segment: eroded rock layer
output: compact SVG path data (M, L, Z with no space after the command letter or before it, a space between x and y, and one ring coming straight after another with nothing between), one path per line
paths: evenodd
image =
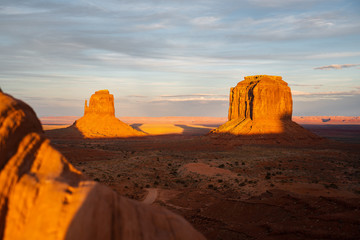
M228 122L211 131L210 135L215 137L220 135L237 136L238 139L242 138L247 141L254 142L258 141L262 143L270 140L270 143L291 142L302 140L306 141L319 140L320 138L302 127L291 120L292 116L292 100L291 91L286 82L279 76L258 75L254 76L245 77L245 80L238 83L236 87L230 89L230 101L228 118Z
M109 94L109 90L101 90L94 93L90 99L89 106L87 106L87 101L85 100L84 116L75 122L72 127L76 127L84 137L88 138L115 137L129 137L144 136L145 134L132 128L132 127L126 124L115 117L114 98L112 94Z
M181 217L162 208L157 208L147 205L119 196L109 188L98 183L88 180L68 162L64 156L52 147L49 140L44 137L41 125L34 112L28 105L0 91L0 239L8 240L27 239L142 239L204 239L202 235L192 228L190 224Z
M94 92L96 93L92 95L90 99L89 106L87 106L87 100L85 100L85 102L84 115L91 114L96 113L94 114L115 116L114 101L114 97L111 93L110 95L108 90L101 90Z
M245 77L245 80L238 83L236 87L230 89L230 103L228 121L239 118L243 119L248 118L252 120L258 120L262 119L267 120L272 119L276 120L281 119L291 120L292 114L292 100L291 91L286 82L281 79L283 78L279 76L258 75L254 76Z

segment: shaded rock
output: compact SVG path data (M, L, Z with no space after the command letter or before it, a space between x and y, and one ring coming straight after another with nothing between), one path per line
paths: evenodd
M84 116L76 121L75 122L72 127L77 128L84 137L89 138L114 137L127 137L142 136L147 135L140 131L135 130L130 126L121 121L115 117L114 98L112 94L109 94L109 90L101 90L94 93L90 99L89 106L87 106L87 100L85 100Z
M119 196L109 188L98 183L88 180L68 162L66 158L51 146L50 142L43 134L42 127L33 110L23 102L1 92L0 94L0 239L10 240L23 239L204 239L202 235L192 228L190 224L181 217L165 209L150 206Z
M230 101L228 118L228 122L211 131L210 135L214 137L219 136L235 136L239 139L241 139L255 143L285 143L297 141L305 141L320 140L320 137L308 131L299 125L292 121L292 100L291 91L286 82L279 76L257 75L255 76L245 77L245 80L238 83L236 87L230 89Z

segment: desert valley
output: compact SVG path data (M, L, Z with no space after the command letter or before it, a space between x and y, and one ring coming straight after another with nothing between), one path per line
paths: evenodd
M119 194L138 200L165 207L183 216L197 229L209 239L357 239L359 232L359 204L360 195L359 182L360 152L359 143L351 144L338 141L331 141L316 146L237 144L230 141L220 142L201 135L208 132L207 128L192 127L185 124L173 124L183 130L183 134L158 135L127 139L85 139L62 136L54 130L46 131L46 135L50 138L55 147L61 151L74 166L90 179L106 184ZM360 126L356 126L351 128L355 137L359 136Z
M17 196L10 193L16 189L22 189L30 182L6 167L2 169L2 176L16 176L24 183L6 183L10 190L3 192L2 209L1 218L4 224L1 233L6 239L16 235L10 231L18 214L25 214L32 221L37 218L30 211L47 205L62 206L64 219L72 219L73 224L60 230L68 236L82 236L73 217L80 205L89 209L104 204L113 205L103 213L99 212L92 213L106 219L109 212L124 211L125 202L115 207L113 200L104 197L107 190L96 190L96 195L86 194L87 202L77 204L83 193L81 181L89 182L91 186L107 186L119 195L142 202L142 206L159 206L152 214L157 215L165 208L185 218L196 230L187 225L171 225L175 239L202 239L197 230L207 239L357 239L360 233L360 139L360 117L292 117L292 100L289 86L279 77L260 75L246 78L230 91L229 118L183 117L139 118L115 118L113 96L106 90L97 91L85 104L83 117L79 119L74 117L54 117L40 118L46 133L38 135L50 139L49 144L63 154L70 164L68 168L65 161L58 177L36 169L35 163L46 166L53 171L58 171L51 162L59 158L42 147L27 152L37 157L32 166L25 171L27 157L16 157L25 163L15 168L29 176L38 176L37 192L45 191L45 182L50 180L54 189L58 189L60 179L73 190L56 190L58 195L73 191L64 203L48 203L36 194L16 201L34 201L18 210L13 210L11 204ZM138 234L148 234L150 224L165 230L168 217L150 222L140 214L135 218L143 228L133 230ZM6 129L17 128L4 120L8 125L2 126L3 139L15 137L26 139L24 134L27 130L13 130L18 135L6 135ZM128 229L124 224L113 219L108 225L121 229ZM10 147L5 144L1 154L10 154ZM76 213L81 224L87 214ZM20 228L29 229L30 222L24 221ZM98 195L105 199L100 205L96 201ZM97 219L88 224L103 226ZM56 196L54 190L50 192L42 197ZM4 110L1 116L6 119L9 110ZM179 233L182 228L189 236L185 237ZM6 166L17 158L10 158L8 163L1 161ZM26 124L25 119L17 124ZM158 236L156 232L148 238ZM19 148L17 155L24 151Z
M360 233L360 0L221 0L174 1L152 0L122 1L116 0L32 1L4 0L0 5L0 240L297 240L359 240Z

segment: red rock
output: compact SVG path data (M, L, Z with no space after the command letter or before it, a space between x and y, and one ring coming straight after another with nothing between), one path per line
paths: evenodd
M42 127L33 110L23 102L1 92L0 94L0 239L8 240L27 239L105 239L205 239L190 224L181 217L163 208L157 208L147 205L119 196L109 188L86 178L68 162L65 157L51 146L50 142L43 134Z
M211 131L209 134L215 137L220 135L237 136L237 139L242 139L248 142L271 143L285 143L297 141L306 141L319 140L319 137L292 121L292 100L291 91L286 82L279 76L257 75L255 76L245 77L245 80L238 83L236 87L230 89L230 102L228 118L228 122Z
M88 114L93 114L106 115L115 116L114 99L114 97L111 93L110 95L108 90L101 90L97 91L91 96L89 106L87 106L87 100L85 100L84 115L84 116Z
M115 117L114 98L112 94L109 94L109 90L101 90L94 93L90 99L89 106L87 106L87 102L85 99L84 116L75 122L72 127L78 129L85 138L96 138L119 137L131 137L142 136L146 135L145 133L138 131L134 129L130 126L121 121Z
M283 78L279 76L258 75L254 76L245 77L245 80L238 83L236 87L230 89L230 103L228 121L239 118L249 118L252 120L286 119L291 121L292 113L292 100L291 91L286 82L281 79Z

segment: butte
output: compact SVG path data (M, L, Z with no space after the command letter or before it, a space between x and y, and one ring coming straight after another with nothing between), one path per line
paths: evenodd
M1 92L0 89L0 239L8 240L33 239L51 239L58 240L67 239L71 240L100 239L108 240L125 239L133 240L152 239L184 239L206 239L198 232L183 218L163 208L147 205L118 195L111 189L99 183L89 180L81 172L74 168L62 154L52 147L51 143L44 135L41 124L32 108L23 102Z
M135 130L130 126L121 121L115 117L114 96L110 94L108 90L100 90L95 92L91 97L89 102L89 106L87 106L87 100L85 100L84 116L74 122L73 127L80 131L81 134L86 138L128 137L134 137L147 135L140 131Z
M296 143L311 143L321 141L321 138L292 121L293 102L290 88L286 82L279 76L257 75L247 77L230 90L230 101L228 117L228 121L224 124L213 130L208 135L214 138L230 138L244 143L267 144L283 143L287 144Z

